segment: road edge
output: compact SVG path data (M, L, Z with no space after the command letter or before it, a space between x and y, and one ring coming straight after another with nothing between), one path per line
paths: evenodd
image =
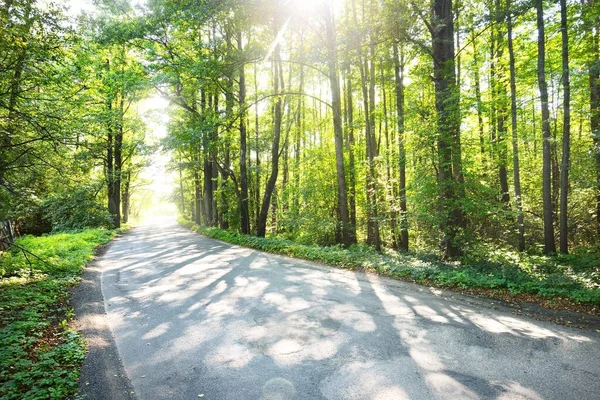
M81 276L81 283L73 289L71 295L71 303L75 311L75 318L73 322L73 327L82 334L86 341L86 355L80 371L78 398L89 400L131 400L137 398L123 365L111 330L107 320L101 281L103 271L98 261L115 242L111 241L97 250L93 261L86 266Z
M305 265L332 272L340 273L353 272L375 277L385 280L388 284L398 287L408 287L419 292L428 291L441 298L459 301L469 305L475 305L493 310L511 314L515 316L543 322L549 322L560 326L592 332L596 334L600 333L600 316L577 311L546 308L536 303L509 301L463 290L455 290L416 283L409 280L400 279L375 273L371 271L359 270L351 270L317 261L291 257L287 255L261 250L232 243L205 235L178 222L180 227L196 234L228 245L251 250L301 263Z

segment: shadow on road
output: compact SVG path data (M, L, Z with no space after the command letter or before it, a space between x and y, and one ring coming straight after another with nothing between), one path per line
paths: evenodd
M192 399L203 393L206 399L412 399L438 398L445 399L511 398L534 399L593 399L600 394L600 348L597 335L545 323L529 321L492 310L479 308L461 300L448 300L435 295L425 288L360 273L334 270L303 262L230 245L194 234L172 222L137 227L116 242L100 261L104 269L103 288L110 322L127 372L140 399Z

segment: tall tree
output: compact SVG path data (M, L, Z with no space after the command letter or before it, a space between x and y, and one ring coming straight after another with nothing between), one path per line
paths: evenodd
M520 166L518 136L517 109L516 77L515 59L513 41L513 28L511 4L510 0L507 3L507 36L509 56L510 89L511 109L511 121L512 139L513 161L513 182L515 194L515 201L517 209L518 250L522 252L525 250L525 236L524 217L522 203L522 196L520 172Z
M569 50L568 22L567 7L566 0L560 0L562 51L562 65L563 101L563 126L561 176L560 188L561 192L560 197L560 252L565 254L568 253L568 204L569 182L570 154L570 127L571 123L570 96Z
M442 248L445 258L454 257L462 253L459 237L463 223L461 177L462 171L458 168L461 163L460 140L459 90L456 82L455 69L455 59L453 17L452 12L452 0L433 0L433 10L431 22L429 28L432 39L432 50L437 118L438 182L440 197L442 242Z
M548 93L545 69L545 29L543 5L543 0L536 0L536 16L538 39L537 37L538 49L538 82L540 95L542 115L543 157L542 183L543 207L544 241L544 253L549 254L556 252L553 221L552 191L551 172L551 157L552 153L551 144L552 140L550 126L550 117L548 101Z
M329 79L332 96L332 103L333 123L335 147L339 213L341 221L342 242L346 247L356 242L356 236L355 229L350 219L347 194L346 175L344 164L344 156L343 151L344 147L343 140L341 94L339 80L339 74L336 37L334 16L332 12L330 3L324 3L324 14L326 30L326 41Z

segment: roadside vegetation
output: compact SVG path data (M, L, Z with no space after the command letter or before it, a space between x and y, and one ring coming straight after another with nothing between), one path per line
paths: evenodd
M79 282L79 276L83 268L92 258L97 247L108 242L114 235L115 231L103 229L88 229L77 231L56 233L38 237L28 235L19 239L10 251L0 255L0 344L0 399L64 399L74 396L77 392L79 372L85 353L85 344L80 334L68 326L74 315L69 303L69 289Z
M325 247L303 244L275 237L261 238L212 227L202 227L188 220L180 219L180 224L201 234L231 243L272 253L321 262L335 267L372 272L390 277L438 287L462 290L508 300L523 300L536 302L550 308L567 308L599 314L600 298L600 252L584 251L570 255L553 257L529 255L511 251L485 252L485 256L472 255L453 262L445 262L439 255L423 253L402 253L390 250L379 253L367 245L356 245L346 249L339 246Z

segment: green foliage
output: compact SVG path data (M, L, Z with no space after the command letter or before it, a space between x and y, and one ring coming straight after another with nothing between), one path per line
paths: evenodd
M69 289L78 282L78 275L87 262L91 259L95 248L111 239L113 231L95 229L72 233L62 233L40 237L27 236L18 240L17 244L27 249L40 258L26 256L19 250L15 248L0 257L0 354L0 398L5 399L62 399L71 397L77 392L79 369L84 357L85 345L80 334L70 328L68 322L73 318L73 312L68 303Z
M106 209L96 198L94 188L89 186L75 189L74 191L53 195L42 202L42 208L44 209L47 219L51 221L52 227L54 231L59 231L100 227L109 228L112 226L112 220L110 215Z
M402 254L391 251L382 255L366 245L355 246L345 249L338 247L323 247L301 244L288 240L273 238L260 238L216 228L204 228L182 219L180 224L197 232L213 238L263 251L320 262L337 267L354 270L365 270L391 277L410 280L419 283L433 284L440 287L457 288L501 289L512 294L524 293L546 298L566 298L574 302L600 305L600 280L597 273L593 274L594 267L575 273L571 267L560 258L527 256L507 251L497 252L491 257L473 255L458 262L450 263L443 262L437 255L415 253ZM596 271L600 263L600 257L586 253L585 257L592 266L594 256ZM570 256L571 263L578 256Z

